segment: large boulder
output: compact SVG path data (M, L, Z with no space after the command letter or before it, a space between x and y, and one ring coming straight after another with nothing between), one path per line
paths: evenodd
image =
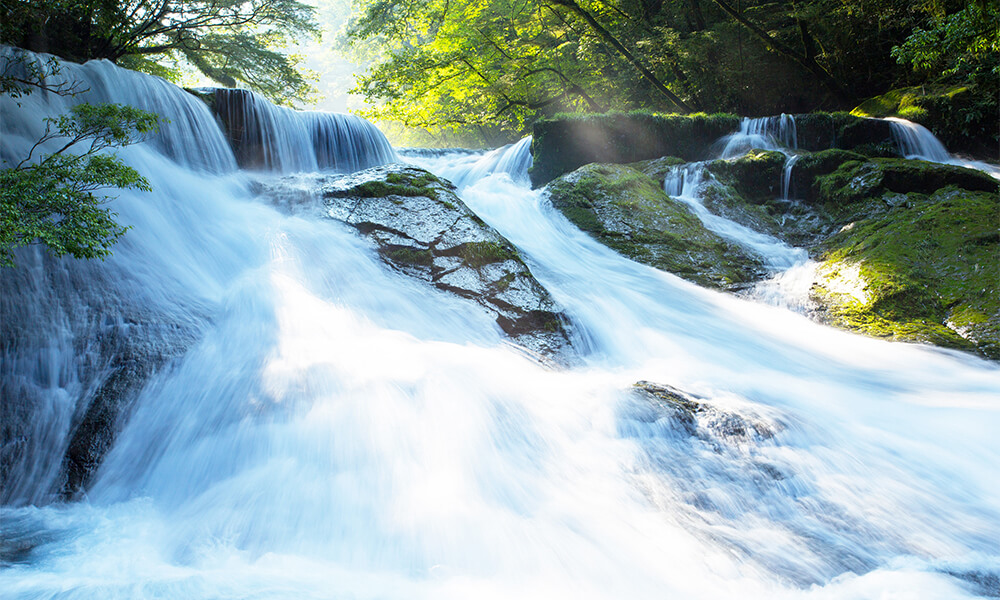
M667 195L660 184L638 170L625 165L590 164L563 176L548 185L546 189L554 207L561 211L569 220L603 244L632 259L672 273L704 286L722 289L731 289L743 287L761 277L764 271L761 261L753 254L706 229L698 217L692 213L689 207Z
M813 297L823 309L819 316L832 324L878 337L907 341L918 341L974 352L1000 360L1000 246L996 215L1000 214L1000 197L996 192L972 191L951 185L928 193L887 191L863 204L872 208L857 213L856 219L843 225L840 231L823 243Z
M376 247L383 260L394 268L443 290L474 301L494 316L498 325L515 343L532 351L561 362L569 358L571 350L566 329L568 320L546 290L533 276L516 248L507 240L473 213L455 193L453 185L422 169L399 164L393 164L369 169L345 176L315 174L309 186L324 204L328 216L353 227ZM277 198L287 193L280 180L263 183L262 193ZM297 176L294 188L301 189L301 176Z

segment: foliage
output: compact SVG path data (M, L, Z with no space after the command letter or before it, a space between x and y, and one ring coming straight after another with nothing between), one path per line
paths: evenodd
M346 30L358 58L369 62L368 70L359 77L356 90L375 106L365 116L424 129L434 136L455 137L472 132L487 144L497 144L527 133L532 122L560 111L591 112L645 108L662 112L698 110L761 114L852 108L860 100L902 84L919 82L890 55L890 49L903 43L915 27L928 26L957 7L952 0L916 4L902 0L799 0L783 4L760 0L531 0L354 0L357 15Z
M318 32L312 7L295 0L192 0L181 2L166 0L128 0L121 2L102 0L2 0L3 9L8 16L0 27L0 40L32 50L50 52L71 60L105 58L126 66L175 79L184 65L191 65L206 76L225 86L245 85L280 103L304 102L312 91L309 81L297 66L302 58L284 53L290 43Z
M982 80L992 81L994 86L1000 74L1000 7L995 3L970 3L964 9L936 20L929 29L917 27L903 43L892 50L892 54L900 63L909 65L916 71L934 78L954 79L971 82Z
M158 127L160 119L157 115L128 106L110 104L73 106L68 114L46 120L46 131L20 163L0 169L0 266L14 266L14 248L41 242L56 256L67 254L79 258L94 258L110 255L110 248L127 229L115 221L113 212L101 206L109 199L96 193L107 188L150 190L149 183L139 173L105 150L134 143ZM8 95L17 98L37 88L45 89L44 77L35 77L43 72L27 71L28 77L16 77L6 70L0 78L0 85ZM34 153L46 144L57 144L56 150L34 161Z

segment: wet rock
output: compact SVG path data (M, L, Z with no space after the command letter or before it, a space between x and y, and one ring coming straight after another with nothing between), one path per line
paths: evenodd
M708 230L686 205L669 197L657 182L633 168L620 165L590 164L560 178L546 187L553 206L562 212L570 221L605 245L632 259L672 273L701 285L723 289L735 289L746 285L762 276L764 269L759 259L748 251Z
M498 325L515 343L532 351L561 361L567 358L570 348L566 328L568 321L547 291L536 280L513 245L473 213L454 192L454 186L419 168L395 164L368 169L346 176L316 175L310 193L318 194L327 216L350 225L374 244L383 260L394 268L443 290L472 300L494 315ZM282 203L296 203L296 195L283 192L280 181L276 184L263 184L260 191Z
M667 413L690 435L715 444L722 443L733 445L756 443L773 438L777 432L779 426L754 416L743 415L716 407L706 398L686 392L668 385L645 381L639 381L632 385L633 391Z
M532 151L534 160L530 175L533 186L539 187L564 174L590 163L604 163L625 164L668 156L678 157L690 161L709 158L710 148L721 137L738 129L740 119L733 115L662 115L639 113L610 113L602 114L574 115L539 121L534 125Z

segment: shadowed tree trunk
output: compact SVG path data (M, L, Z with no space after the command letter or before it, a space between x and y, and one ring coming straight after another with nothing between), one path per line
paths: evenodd
M582 18L597 35L610 45L639 71L642 76L673 104L685 112L693 112L692 108L671 91L616 38L602 26L596 20L592 15L581 7L573 0L549 0L550 3L568 8Z

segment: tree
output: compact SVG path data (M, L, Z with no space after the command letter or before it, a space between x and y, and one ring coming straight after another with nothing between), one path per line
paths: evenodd
M0 266L14 266L14 248L42 243L56 256L67 254L79 258L95 258L108 256L111 246L128 230L115 221L115 213L101 206L110 199L96 192L109 188L151 190L148 181L132 168L106 150L134 143L156 130L160 122L160 116L132 107L114 104L81 104L73 107L68 114L46 120L46 131L17 165L9 165L4 161L0 170ZM0 79L0 90L12 98L18 98L38 88L63 95L75 93L75 86L48 87L39 66L16 69L17 65L35 64L25 59L22 53L7 58ZM44 146L58 143L55 151L35 159L35 152Z
M319 35L312 7L294 0L129 0L118 2L107 0L0 0L7 17L0 27L0 40L29 50L50 52L71 60L108 59L121 65L170 78L178 75L177 62L189 64L208 77L225 86L245 85L280 103L305 102L313 89L297 66L301 58L284 52L288 45L305 36Z

